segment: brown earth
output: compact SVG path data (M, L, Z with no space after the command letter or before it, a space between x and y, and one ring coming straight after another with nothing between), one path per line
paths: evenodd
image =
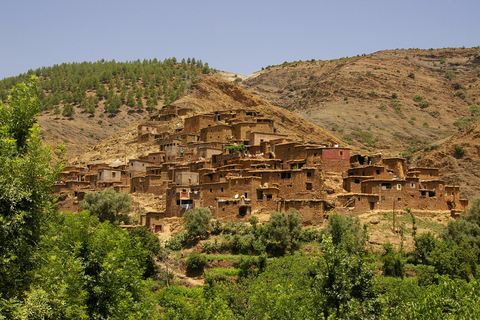
M450 49L425 50L415 49L382 51L367 55L328 61L314 61L285 63L279 66L270 67L247 78L240 83L243 87L273 104L293 111L348 142L371 151L379 151L393 155L403 152L413 152L455 133L457 129L454 124L459 118L472 116L468 106L480 97L479 77L480 49L475 48L467 49ZM424 104L414 100L414 96L421 96ZM453 79L447 79L447 71L452 74Z
M193 108L195 113L205 113L215 111L247 108L259 111L269 118L274 119L277 133L287 135L296 140L308 142L312 141L333 144L346 145L342 141L305 119L287 110L273 106L231 82L211 76L198 79L190 89L188 95L174 102L173 106ZM158 145L154 142L137 144L137 124L147 122L145 118L117 132L77 157L73 158L70 162L74 164L82 164L94 162L112 162L118 159L122 161L146 155L150 152L158 151ZM164 130L172 132L176 129L183 127L183 121L180 117L177 121L162 123Z
M417 164L420 166L429 166L439 168L440 176L450 184L460 186L461 195L469 199L480 197L480 124L476 123L467 127L460 132L440 143L436 149L427 151L422 151L418 153L419 160Z
M46 111L36 118L41 127L43 134L43 140L45 144L55 146L61 144L65 145L67 153L67 158L72 158L77 156L84 152L90 147L94 146L108 137L136 122L144 118L149 113L146 111L132 111L125 107L120 109L118 113L113 115L101 111L102 107L98 107L98 109L94 116L77 107L73 118L65 117L61 115L56 115L51 111Z

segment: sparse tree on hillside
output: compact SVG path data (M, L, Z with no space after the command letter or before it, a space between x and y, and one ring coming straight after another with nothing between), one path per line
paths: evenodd
M62 114L63 116L67 117L71 117L75 114L75 110L73 106L69 104L66 104L63 109Z

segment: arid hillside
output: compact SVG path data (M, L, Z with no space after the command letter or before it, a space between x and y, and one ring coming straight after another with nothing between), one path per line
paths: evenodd
M284 134L301 141L311 142L321 142L333 144L345 145L341 140L301 117L287 110L273 106L231 82L212 76L206 76L197 80L191 87L187 96L179 99L172 104L181 107L188 107L193 109L195 113L203 113L215 111L246 108L255 110L274 120L277 133ZM87 163L96 161L105 162L135 158L145 155L149 152L158 151L158 144L152 143L137 144L137 125L149 121L147 116L104 140L81 155L70 161L75 164ZM180 117L177 121L163 123L166 131L173 131L183 127L183 121Z
M277 66L270 66L242 80L237 80L244 88L275 105L290 110L329 131L346 142L371 151L378 151L394 155L401 153L408 156L457 132L459 128L472 121L476 121L480 114L476 100L480 98L480 55L480 48L453 48L422 50L418 49L398 50L388 50L366 55L327 61L311 61L287 63Z
M475 123L465 128L460 132L449 138L437 145L418 152L417 157L421 159L417 163L418 166L430 166L439 168L440 175L450 184L460 186L461 194L465 197L471 199L480 197L480 123Z

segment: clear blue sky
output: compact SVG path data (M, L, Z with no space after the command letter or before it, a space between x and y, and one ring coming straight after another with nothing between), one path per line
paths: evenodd
M0 14L0 79L26 72L30 69L66 62L96 61L101 59L121 61L172 57L181 58L194 57L208 63L213 68L248 75L264 67L290 61L316 59L325 60L395 48L418 48L471 47L480 45L480 0L434 1L390 0L300 1L224 0L220 1L178 0L163 1L57 0L2 0Z

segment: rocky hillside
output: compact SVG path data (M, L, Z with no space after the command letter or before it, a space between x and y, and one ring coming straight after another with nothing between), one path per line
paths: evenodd
M238 79L242 86L251 92L277 106L291 110L334 134L346 142L371 151L380 151L394 155L402 154L409 156L419 150L438 143L437 141L455 133L462 127L478 118L480 113L476 100L480 98L480 55L480 48L454 48L424 50L416 49L383 51L367 55L328 61L314 61L285 63L278 66L271 66L248 77L242 81Z
M341 140L301 117L283 108L272 106L267 102L231 82L212 76L206 76L198 79L191 87L188 94L172 103L177 106L193 108L195 113L205 113L215 111L246 108L256 110L275 121L275 125L278 134L285 134L300 141L311 142L321 142L333 144L345 145ZM70 161L75 164L94 162L112 162L116 160L121 160L140 157L154 151L158 151L158 145L154 143L147 143L137 144L137 125L148 120L147 116L146 118L135 123L111 136L81 155ZM172 131L183 127L182 119L172 122L161 122L156 124L163 126L165 131Z

